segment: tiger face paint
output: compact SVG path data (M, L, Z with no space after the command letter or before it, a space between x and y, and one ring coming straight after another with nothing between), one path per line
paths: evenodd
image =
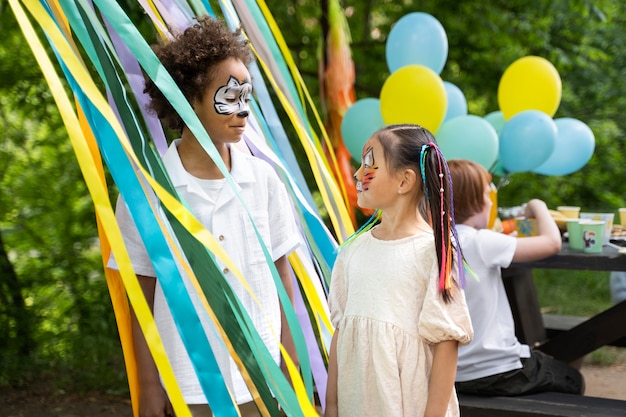
M365 144L362 155L362 161L361 166L355 174L356 186L357 192L361 192L369 190L370 183L375 178L378 167L374 155L374 148L371 140Z

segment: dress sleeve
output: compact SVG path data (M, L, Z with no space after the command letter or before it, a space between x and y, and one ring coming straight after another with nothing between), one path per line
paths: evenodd
M429 279L422 309L419 320L419 333L428 342L434 344L445 341L452 340L458 341L460 346L469 344L473 336L473 329L463 290L457 286L453 287L452 299L446 304L438 288L439 269L435 253L428 258L426 271Z
M345 277L345 271L343 257L341 252L337 257L332 270L330 285L328 302L330 313L330 318L332 323L335 328L338 327L344 315L345 308L346 304L347 292Z

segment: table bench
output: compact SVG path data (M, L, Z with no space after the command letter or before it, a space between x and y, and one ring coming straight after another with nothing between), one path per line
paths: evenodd
M530 417L534 416L549 417L619 417L626 416L626 401L552 392L547 392L528 395L511 397L492 397L458 394L460 406L460 417Z
M545 313L542 316L547 339L553 339L563 332L568 331L588 320L588 317L582 317L566 315L549 314ZM613 340L607 344L617 347L626 347L626 337L623 337L617 340Z
M586 320L579 322L562 318L556 320L559 327L551 328L545 325L534 284L532 269L590 270L603 271L613 271L626 270L626 256L613 247L605 246L601 254L587 254L570 250L565 242L560 253L544 259L525 263L513 263L510 268L502 270L503 281L514 319L517 338L523 343L527 344L565 362L572 362L597 349L602 346L609 345L621 346L626 345L626 312L626 301L613 306Z

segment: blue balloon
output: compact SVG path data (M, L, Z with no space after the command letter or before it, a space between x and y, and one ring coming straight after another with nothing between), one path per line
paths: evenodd
M506 121L502 112L503 111L494 111L484 116L484 119L490 123L494 128L498 134L501 132L502 128L506 122Z
M446 159L469 159L481 165L486 169L489 170L495 162L498 155L498 136L495 130L489 123L479 116L471 115L463 115L455 118L443 124L435 135L437 143Z
M553 119L544 112L537 110L527 110L514 115L503 127L499 135L500 159L504 170L509 173L531 171L538 167L548 159L554 149L557 133L557 128Z
M573 118L561 118L554 120L557 127L557 135L554 150L548 159L542 164L533 171L544 175L568 175L582 168L592 157L595 147L595 140L594 135L590 128L583 122Z
M447 121L459 116L466 116L468 111L466 99L462 91L459 87L454 84L447 81L443 82L445 88L447 99L447 109L446 114L442 123L444 123Z
M429 14L420 12L415 12L405 15L399 19L390 30L386 43L386 59L388 67L391 73L406 65L424 65L440 75L447 59L448 49L448 40L444 28L438 20Z
M357 101L349 107L342 119L341 126L341 133L344 144L354 159L360 161L363 147L366 141L379 129L385 126L380 109L380 100L375 98L364 98Z

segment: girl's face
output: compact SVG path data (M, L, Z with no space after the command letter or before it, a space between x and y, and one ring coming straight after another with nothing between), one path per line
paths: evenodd
M207 132L216 145L237 142L242 138L250 111L248 104L252 90L252 86L248 69L242 62L234 58L230 58L218 64L214 69L212 80L206 88L201 101L194 103L194 109Z
M382 146L377 137L373 137L363 146L361 165L355 174L356 185L359 207L363 208L378 209L384 209L398 194L398 189L400 182L396 175L390 172L387 166Z

